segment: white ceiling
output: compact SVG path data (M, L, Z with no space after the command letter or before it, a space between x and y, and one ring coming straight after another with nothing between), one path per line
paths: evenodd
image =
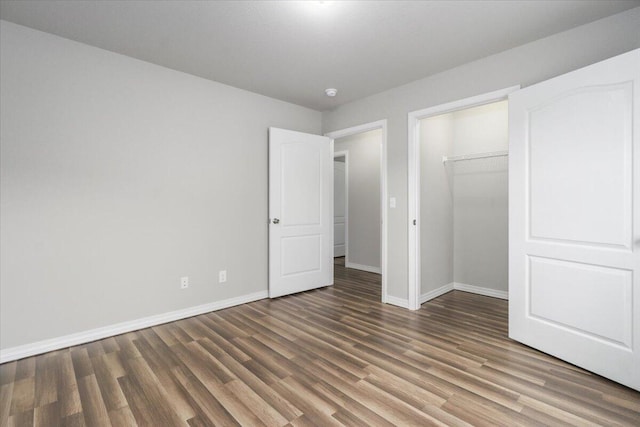
M1 0L0 18L23 25L174 69L315 109L324 110L553 34L638 6L640 1L589 0L515 1L293 1L285 2L263 1L11 1ZM338 97L328 98L323 92L328 87L338 88Z

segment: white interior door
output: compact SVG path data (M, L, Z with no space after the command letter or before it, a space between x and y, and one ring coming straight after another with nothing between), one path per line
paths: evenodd
M509 188L509 334L511 338L640 391L640 103L640 49L518 91L509 96L509 129L510 133Z
M334 163L334 257L342 257L346 255L346 165L345 161L336 161Z
M333 284L333 140L327 137L274 128L269 128L269 294L271 298L312 289Z

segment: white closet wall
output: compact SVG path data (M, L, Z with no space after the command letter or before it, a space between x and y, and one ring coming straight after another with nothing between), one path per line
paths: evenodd
M507 100L425 119L421 123L421 204L420 208L421 232L421 292L424 300L431 294L454 287L497 296L506 296L507 289L508 235L508 204L507 157L459 161L443 164L442 157L508 150L508 131Z

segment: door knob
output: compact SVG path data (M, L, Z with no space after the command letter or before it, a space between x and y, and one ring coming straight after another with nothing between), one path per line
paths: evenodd
M279 224L280 220L278 218L274 218L272 222L274 223L272 224Z

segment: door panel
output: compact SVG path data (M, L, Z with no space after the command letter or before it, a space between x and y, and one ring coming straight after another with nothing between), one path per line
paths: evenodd
M585 87L565 94L529 111L530 130L528 143L530 171L531 238L573 242L581 244L613 246L629 249L631 240L631 174L632 122L631 118L633 87L630 81L620 84ZM585 117L594 117L587 122ZM571 173L566 173L569 164Z
M297 274L315 272L321 271L322 265L322 236L317 234L312 235L285 237L281 239L282 267L281 273L283 277Z
M321 151L307 145L302 141L295 143L289 143L281 145L281 181L282 185L281 196L281 227L309 226L320 226L322 187L323 183Z
M269 129L269 294L271 298L333 284L333 141L326 137L274 128Z
M531 317L569 328L595 338L601 338L612 343L620 344L629 348L631 343L632 308L631 303L632 278L631 271L580 263L529 256L529 280L528 285L531 297L529 311ZM569 307L550 302L570 301Z
M510 154L509 159L509 296L509 336L514 339L636 389L640 390L640 217L640 151L638 107L640 80L640 49L512 93L509 97Z

